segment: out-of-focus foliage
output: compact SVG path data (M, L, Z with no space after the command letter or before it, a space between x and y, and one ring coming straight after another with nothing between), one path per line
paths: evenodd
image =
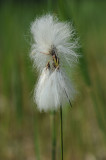
M106 160L106 82L106 40L106 1L92 0L58 0L53 1L51 0L45 1L39 0L41 1L1 1L0 6L0 160L42 160L51 160L51 114L47 113L39 113L33 103L32 97L33 95L33 90L36 80L37 75L36 70L32 70L32 64L29 59L30 46L32 40L30 33L30 24L34 19L37 16L50 11L55 14L58 15L61 20L65 20L72 21L77 31L82 47L80 51L79 51L82 55L79 62L79 67L75 76L75 80L78 85L79 94L77 97L72 109L68 106L64 108L63 114L64 128L64 160ZM57 159L60 159L60 128L59 111L56 114L56 132L57 138L56 153Z

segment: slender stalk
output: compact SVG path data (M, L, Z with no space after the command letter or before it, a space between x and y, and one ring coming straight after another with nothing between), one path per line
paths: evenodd
M55 119L55 111L53 111L52 114L52 160L56 160L56 132Z
M60 121L61 125L61 160L63 160L63 124L62 111L62 105L60 105L60 119L61 123Z
M37 123L38 125L36 116L35 114L34 121L34 144L36 155L36 160L40 160L40 156L39 143L38 130L38 129L37 125L38 127Z

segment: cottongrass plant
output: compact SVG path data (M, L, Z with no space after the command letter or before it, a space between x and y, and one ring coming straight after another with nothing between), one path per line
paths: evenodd
M77 63L78 57L78 53L77 55L76 50L78 47L78 39L75 38L75 32L73 28L71 23L67 22L59 22L58 18L57 17L50 14L48 14L36 19L31 25L31 32L33 36L34 42L32 46L31 52L30 56L33 61L34 66L36 66L38 71L39 71L39 78L36 86L34 92L34 101L37 105L38 109L41 111L48 111L52 110L54 112L59 108L60 108L61 130L61 159L63 160L63 132L62 113L62 108L67 102L72 106L71 102L73 101L76 94L76 91L74 86L72 82L68 76L67 75L67 68L71 71L73 70L76 63ZM56 156L51 156L54 157ZM56 158L51 158L54 159Z

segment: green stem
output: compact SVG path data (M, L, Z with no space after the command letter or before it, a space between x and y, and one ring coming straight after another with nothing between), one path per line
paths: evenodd
M38 129L37 125L38 127L37 123L38 125L37 119L35 114L34 121L34 143L36 155L36 159L39 160L40 160L40 156L39 145L39 141L38 133Z
M53 111L52 114L52 160L55 160L56 158L56 133L55 120L55 111Z
M63 160L63 124L62 111L62 105L60 105L60 117L61 123L60 121L61 125L61 160Z

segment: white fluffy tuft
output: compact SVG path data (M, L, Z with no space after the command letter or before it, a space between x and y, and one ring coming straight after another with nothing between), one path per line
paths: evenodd
M74 64L76 64L78 56L77 52L76 54L76 50L78 47L78 39L74 39L75 33L71 23L63 22L59 22L57 17L53 16L49 14L38 18L32 23L31 28L31 32L33 36L34 42L32 46L32 48L30 56L38 70L41 74L36 87L34 91L34 100L40 110L45 110L43 111L52 110L56 110L59 106L67 101L67 103L70 99L72 101L76 93L73 85L68 78L63 70L65 65L68 66L69 69L73 68ZM53 65L53 60L51 54L50 56L50 51L54 48L57 56L59 60L59 67L58 67L54 69L50 67L50 69L47 65L48 61L50 61L50 66Z
M51 57L48 55L44 55L47 54L49 54L49 52L53 46L56 48L58 56L59 56L60 60L60 65L63 66L63 64L68 64L71 68L73 65L73 63L76 63L78 55L76 52L76 50L78 47L78 39L76 39L74 38L75 34L75 32L73 28L71 23L65 22L59 22L57 17L56 17L49 14L47 15L46 15L36 19L32 24L31 27L31 32L33 36L34 42L34 43L32 46L32 50L30 56L33 61L34 61L34 64L41 72L45 65ZM43 54L44 52L45 54Z
M55 70L54 72L50 72L48 69L44 68L44 70L42 72L36 88L35 87L34 96L34 100L37 104L40 111L45 110L43 111L52 110L57 110L58 108L61 104L65 104L70 98L72 101L75 95L75 91L72 84L66 76L64 72L60 70ZM68 94L68 99L67 97ZM67 96L66 94L67 92Z

